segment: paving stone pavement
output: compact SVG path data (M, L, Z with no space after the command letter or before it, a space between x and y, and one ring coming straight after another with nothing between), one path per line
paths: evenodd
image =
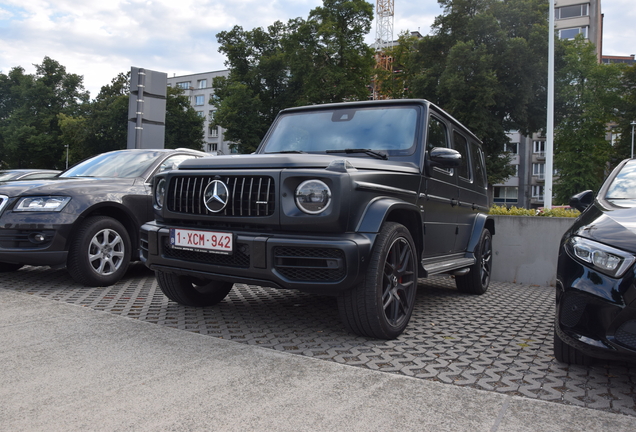
M12 290L205 335L374 370L490 391L636 416L636 365L618 362L601 362L590 367L570 366L559 363L553 358L552 345L554 310L554 288L493 282L485 295L475 296L458 293L450 276L421 279L413 316L405 333L391 342L348 335L339 321L336 298L237 284L221 304L206 308L190 308L168 301L157 286L153 273L137 262L119 283L111 287L88 288L76 284L65 270L54 270L44 267L25 267L18 272L2 274L0 288Z

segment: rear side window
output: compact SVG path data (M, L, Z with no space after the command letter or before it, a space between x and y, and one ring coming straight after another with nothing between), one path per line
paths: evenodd
M474 168L474 181L477 186L485 188L487 187L487 182L485 168L485 161L483 151L476 143L472 142L470 144L470 149L471 157Z
M453 149L457 150L461 154L462 158L462 163L458 170L459 177L467 181L471 181L470 170L470 161L468 151L468 143L465 137L460 134L456 131L453 131Z

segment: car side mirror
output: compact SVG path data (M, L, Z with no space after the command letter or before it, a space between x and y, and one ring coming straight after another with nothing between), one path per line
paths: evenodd
M586 209L593 203L594 199L594 195L592 190L587 190L572 196L569 203L570 206L582 212Z
M429 152L429 162L431 166L435 167L446 168L450 168L459 167L462 162L462 157L460 153L456 150L448 148L440 147L433 147Z

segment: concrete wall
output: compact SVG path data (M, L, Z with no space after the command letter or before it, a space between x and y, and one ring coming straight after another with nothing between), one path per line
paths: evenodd
M575 218L557 218L522 216L494 216L496 233L493 237L493 263L492 280L497 281L546 286L555 286L558 250L561 237L574 222Z

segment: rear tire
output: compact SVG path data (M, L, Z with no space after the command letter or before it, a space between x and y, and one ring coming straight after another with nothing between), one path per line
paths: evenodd
M21 264L6 263L0 262L0 273L13 272L18 270L24 266Z
M387 222L383 226L374 244L370 257L370 261L363 281L359 284L341 294L338 298L339 313L343 323L348 331L363 336L382 339L393 339L398 337L405 329L413 312L417 288L417 279L418 263L415 245L408 229L399 223Z
M215 305L222 301L232 289L234 283L222 281L200 280L191 277L156 271L156 276L160 289L169 299L185 306L202 307Z
M492 235L488 229L484 229L481 235L479 244L475 253L476 263L471 266L468 274L461 276L456 276L455 280L457 288L460 292L479 295L484 294L487 290L489 285L492 269Z
M585 366L589 366L593 363L594 359L564 342L557 334L555 329L554 334L554 345L553 349L556 360L562 363Z

